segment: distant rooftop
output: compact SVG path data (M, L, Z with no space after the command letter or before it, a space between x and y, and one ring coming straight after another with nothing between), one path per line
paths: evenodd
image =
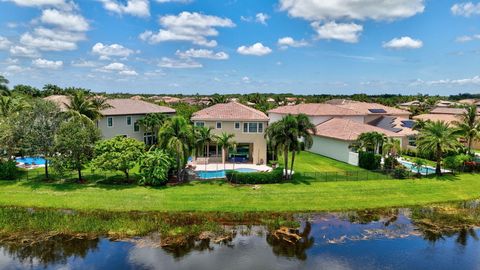
M461 119L460 115L456 114L422 114L420 115L415 116L412 118L416 120L431 121L442 121L448 123L452 123L455 121L460 121Z
M193 114L191 120L197 121L201 120L208 121L225 120L236 121L234 120L243 121L268 121L268 116L263 113L263 112L237 102L230 102L228 103L219 103L199 111Z
M270 113L288 114L297 115L302 113L311 116L341 116L350 115L348 116L357 115L363 115L356 111L329 104L323 103L306 103L302 104L283 106L267 111Z
M405 115L407 116L411 113L408 111L387 106L377 103L361 102L345 99L334 99L326 102L326 103L342 107L348 109L356 111L364 115L375 114L385 113L386 114Z
M367 132L378 132L384 134L388 137L401 137L402 135L396 133L382 128L350 120L339 118L333 118L316 126L316 136L328 137L340 140L349 141L355 141L360 134Z

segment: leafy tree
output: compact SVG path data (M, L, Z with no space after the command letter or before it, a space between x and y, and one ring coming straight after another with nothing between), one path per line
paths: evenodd
M32 86L19 84L20 85L15 85L12 90L13 93L17 93L19 94L28 96L33 97L40 97L42 93L41 92L40 90Z
M298 138L302 139L305 149L310 149L313 144L313 139L312 134L316 134L315 124L311 123L308 117L304 114L300 114L296 116L297 125L296 130ZM297 139L297 142L291 145L292 147L292 154L290 174L294 173L293 172L294 164L296 152L300 152L300 143Z
M22 98L18 97L8 96L4 96L0 95L0 116L4 117L8 117L10 115L15 114L20 112L28 107L28 103L23 100Z
M224 103L228 102L228 100L227 96L218 94L217 92L210 97L210 105L216 105L214 104Z
M420 152L427 153L434 153L435 158L436 162L436 174L441 176L441 166L443 158L445 153L452 150L456 150L456 148L460 146L456 132L456 130L452 129L449 124L442 121L436 121L434 122L427 122L424 128L420 132L417 138L417 147Z
M132 138L128 138L121 136L116 136L116 137L98 142L95 147L95 157L92 164L104 170L119 171L124 173L127 181L130 181L129 174L130 170L134 168L138 161L144 150L144 144L141 142Z
M42 89L44 97L45 96L56 95L60 95L64 94L64 90L60 87L56 85L52 84L46 84Z
M147 185L155 186L165 184L168 180L168 174L174 165L175 161L174 158L165 151L160 149L156 149L147 152L142 155L140 159L140 170L142 177L139 182L140 184Z
M171 105L172 108L176 110L176 115L184 117L186 119L190 119L194 113L202 109L202 106L198 105L191 105L187 103L183 102L181 102Z
M206 154L208 158L208 151L209 145L215 142L216 138L212 133L212 128L210 127L195 127L194 131L195 137L196 152L196 156L200 155L205 157L205 153Z
M5 76L0 75L0 94L8 95L9 94L9 90L7 85L9 84L9 80L4 77Z
M233 141L234 135L235 134L229 134L225 132L222 132L221 135L217 136L216 137L216 141L218 146L221 147L222 151L222 162L224 166L224 170L225 169L225 165L226 157L227 152L230 148L235 147L236 143Z
M0 117L0 157L2 156L10 160L23 148L23 144L25 135L25 129L27 126L25 122L25 117L21 114L12 114L5 117Z
M46 101L42 99L36 99L32 105L28 115L26 138L26 144L33 154L43 156L48 161L55 153L55 136L61 124L65 120L65 116L54 103ZM45 173L47 180L49 177L48 162L45 163Z
M473 142L480 139L480 119L477 114L477 107L474 105L465 107L466 111L462 115L461 120L454 123L457 127L457 134L458 134L467 140L468 154L472 154L472 146Z
M63 164L71 169L75 169L78 173L78 180L82 182L82 171L83 165L91 159L94 151L95 143L100 137L99 131L91 120L81 115L74 115L60 125L60 127L55 137L55 147L57 154L53 161Z
M176 116L169 119L160 129L158 134L159 142L159 147L170 151L176 154L176 166L177 176L179 180L181 177L181 173L186 163L187 159L192 152L194 137L193 132L193 128L186 119L180 116Z

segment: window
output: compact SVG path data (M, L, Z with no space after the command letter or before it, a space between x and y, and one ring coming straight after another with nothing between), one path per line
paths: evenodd
M195 126L200 127L204 127L205 123L203 122L195 122Z
M220 122L216 122L216 129L221 129L222 127L222 123Z
M244 133L248 133L248 123L244 123L243 126L243 131Z
M248 132L251 133L257 133L257 123L255 122L251 123L249 123L249 128Z
M113 127L113 118L112 117L108 117L107 120L107 126L109 127Z
M234 124L234 128L238 130L239 128L240 130L240 123L239 122L235 122Z
M144 133L144 143L147 145L152 145L156 143L156 138L155 133L147 132L148 133Z
M140 131L140 127L137 121L136 123L135 121L134 126L134 132L139 132Z
M127 126L131 126L132 122L132 117L131 116L127 116L126 118L126 122Z
M258 133L263 133L263 123L258 123Z

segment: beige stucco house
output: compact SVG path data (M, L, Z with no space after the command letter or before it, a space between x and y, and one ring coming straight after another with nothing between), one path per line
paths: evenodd
M266 163L267 159L267 143L264 134L268 124L268 117L262 112L242 104L235 102L217 104L194 113L191 119L195 126L203 126L212 128L212 133L218 135L224 132L235 135L233 140L236 142L236 149L231 149L227 155L227 162L262 164ZM199 157L204 160L207 158L209 163L221 162L221 149L216 145L211 145L208 150L208 157Z
M107 103L111 107L100 111L103 117L97 121L97 125L104 139L108 139L120 135L136 139L144 142L147 144L151 144L155 141L156 135L145 131L137 122L148 114L155 113L161 113L169 115L175 114L175 110L171 108L154 104L136 99L107 99ZM58 95L55 95L44 98L55 103L63 110L66 110L70 100L68 96Z

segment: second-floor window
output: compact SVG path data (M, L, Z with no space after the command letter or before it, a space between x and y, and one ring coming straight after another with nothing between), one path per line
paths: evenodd
M135 121L134 126L134 132L139 132L140 131L140 127L137 121L136 123Z
M108 117L107 120L107 126L109 127L113 127L113 118L112 117Z
M243 124L243 132L246 133L263 133L263 129L264 129L263 123L257 122L246 122L244 123Z
M216 122L216 129L221 129L222 127L222 123L220 122Z
M131 126L132 124L132 117L131 116L127 116L126 118L126 122L127 126Z
M195 122L195 126L198 127L204 127L205 123L203 122Z
M236 129L240 129L240 122L235 122L234 125L235 130Z

